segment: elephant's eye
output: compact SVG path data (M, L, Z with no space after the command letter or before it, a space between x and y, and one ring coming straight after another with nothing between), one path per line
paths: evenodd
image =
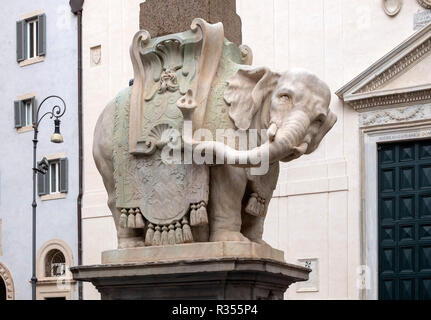
M287 103L291 101L291 97L287 94L280 94L279 97L279 99L283 102Z

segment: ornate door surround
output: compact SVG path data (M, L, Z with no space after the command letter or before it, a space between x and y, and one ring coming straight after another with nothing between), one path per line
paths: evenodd
M5 285L6 289L6 299L9 300L14 300L15 298L15 291L14 284L12 276L10 272L5 265L0 262L0 277L3 281Z

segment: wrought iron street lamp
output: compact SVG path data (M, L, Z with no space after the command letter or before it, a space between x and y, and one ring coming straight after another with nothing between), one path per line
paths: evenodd
M38 164L36 161L39 127L40 122L48 115L51 119L55 118L54 120L55 130L51 137L51 142L56 143L63 143L63 138L60 132L60 119L64 114L66 110L66 105L63 99L58 96L53 95L44 99L40 104L35 114L35 118L33 122L34 135L33 142L33 191L32 214L32 276L31 280L32 286L32 300L36 300L36 286L37 282L36 271L36 211L37 207L36 196L36 182L37 174L39 173L43 175L46 174L49 168L49 164L46 158L43 158ZM52 109L52 110L45 113L39 118L39 113L45 102L52 99L58 99L62 104L55 104Z

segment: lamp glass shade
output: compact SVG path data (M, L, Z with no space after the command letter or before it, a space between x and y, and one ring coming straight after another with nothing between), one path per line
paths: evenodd
M63 137L60 132L60 120L56 119L55 121L54 119L55 126L55 130L51 137L51 142L54 143L63 143Z

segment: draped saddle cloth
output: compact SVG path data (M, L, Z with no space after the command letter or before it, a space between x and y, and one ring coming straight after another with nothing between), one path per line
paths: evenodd
M209 186L209 170L205 165L185 164L166 164L162 158L162 149L156 149L152 155L138 156L129 153L129 119L131 88L127 88L116 99L114 127L113 155L116 198L116 206L127 215L131 212L135 214L141 213L149 223L159 227L174 225L182 220L192 207L206 206L208 202ZM154 104L148 113L144 115L149 133L157 140L172 127L182 128L182 116L180 111L175 105L180 93L170 93L156 97ZM139 224L135 221L127 225L127 227L136 228L144 227L144 223Z

